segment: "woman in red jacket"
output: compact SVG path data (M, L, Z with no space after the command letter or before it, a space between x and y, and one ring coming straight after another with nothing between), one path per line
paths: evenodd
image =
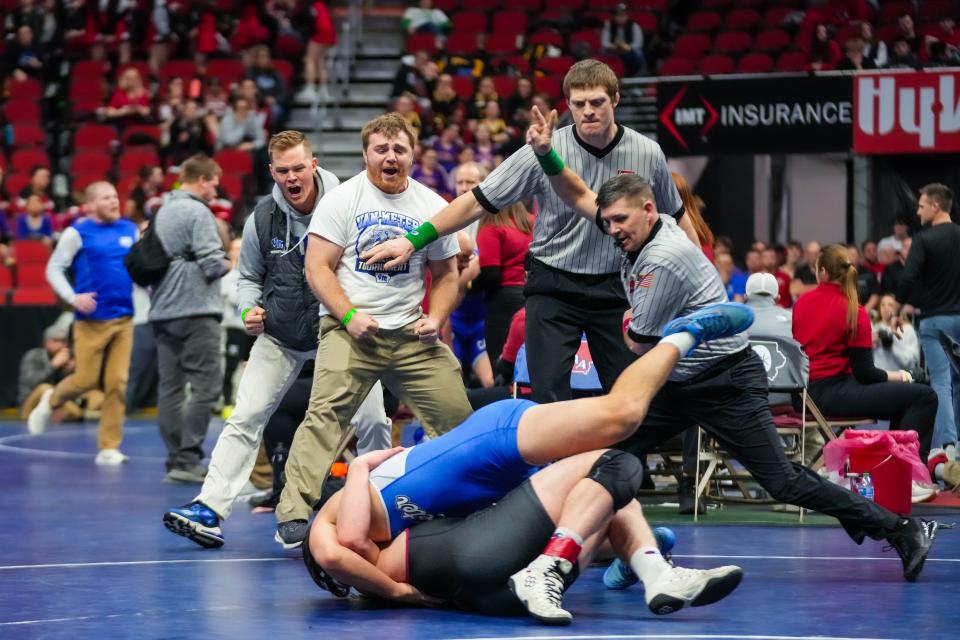
M816 271L818 286L798 299L793 311L793 335L809 356L810 370L809 394L826 416L849 417L867 417L890 421L891 429L913 429L919 433L921 460L926 461L929 453L937 407L937 396L931 387L912 383L912 378L907 371L887 371L876 368L873 363L871 322L866 311L858 302L856 267L849 262L846 247L835 243L823 249L817 262Z

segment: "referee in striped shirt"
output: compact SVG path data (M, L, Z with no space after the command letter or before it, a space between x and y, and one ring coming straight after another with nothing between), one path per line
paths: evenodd
M584 332L604 390L609 390L617 376L635 359L623 343L621 325L627 302L618 278L620 259L614 243L591 220L585 219L565 204L550 187L529 144L509 157L477 187L457 198L430 220L429 227L419 234L388 241L367 252L363 258L370 263L388 260L387 267L402 263L438 234L445 235L468 226L486 211L494 213L514 203L537 195L540 207L535 223L530 250L532 259L526 287L526 346L534 400L543 403L571 398L569 375ZM576 63L564 77L563 88L575 124L556 131L555 148L570 167L596 189L616 174L644 175L654 188L657 201L679 222L679 226L698 247L697 237L690 219L686 217L660 145L615 121L614 110L619 101L618 81L611 68L595 59Z
M653 398L638 431L616 447L641 455L692 426L699 425L725 446L774 499L835 517L858 544L867 536L888 541L897 551L903 562L905 579L915 581L932 544L938 524L914 518L902 518L867 499L822 478L786 457L768 406L766 369L749 345L745 332L695 347L677 363L664 386ZM628 333L633 353L643 354L659 341L665 324L678 315L687 315L709 305L727 301L727 295L718 273L699 248L688 241L671 216L658 213L654 191L649 183L636 174L612 177L595 193L550 149L555 110L547 120L534 108L534 123L527 136L550 183L567 204L585 217L595 216L622 250L621 280L632 310Z

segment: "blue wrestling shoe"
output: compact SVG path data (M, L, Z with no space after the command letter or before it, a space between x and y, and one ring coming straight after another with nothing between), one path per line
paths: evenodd
M176 534L187 538L205 548L218 548L224 545L224 538L219 525L219 516L208 507L201 502L195 502L181 508L171 509L164 514L163 521L166 528Z
M603 574L603 582L607 589L614 590L623 590L637 583L639 579L630 567L616 557ZM652 530L659 550L664 559L670 562L671 552L675 544L675 534L671 529L664 527L657 527Z
M747 305L736 303L719 303L707 306L688 315L679 317L671 321L664 327L663 336L684 332L690 333L700 343L731 336L746 330L754 322L754 313ZM692 349L686 355L692 353Z

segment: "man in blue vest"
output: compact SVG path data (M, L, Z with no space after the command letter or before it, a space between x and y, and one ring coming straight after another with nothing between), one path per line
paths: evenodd
M59 296L75 309L73 329L76 367L72 374L44 393L39 403L27 419L30 433L38 434L45 430L55 409L101 384L105 394L99 427L97 464L113 465L122 463L127 457L120 451L125 413L125 395L132 342L132 282L124 265L124 258L139 235L134 222L120 218L120 204L116 189L108 182L95 182L86 189L84 208L86 216L64 231L46 267L46 278ZM73 269L73 285L67 280L66 272Z
M244 225L239 262L238 300L245 331L257 337L238 387L236 405L214 449L201 492L189 505L165 512L163 522L169 530L207 548L221 547L225 541L218 521L229 516L234 501L247 480L254 465L265 426L307 361L315 359L318 345L320 305L305 279L303 263L309 224L323 195L340 182L333 174L319 167L308 140L298 131L283 131L273 136L268 146L275 185L272 194L260 200ZM379 384L373 388L351 422L357 427L359 451L366 452L391 446L390 422L384 412L382 390Z

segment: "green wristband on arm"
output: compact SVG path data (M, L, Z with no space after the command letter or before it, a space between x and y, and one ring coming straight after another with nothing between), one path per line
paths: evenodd
M434 226L430 222L426 222L404 236L414 246L415 250L419 251L438 238L439 236Z
M547 176L554 176L562 172L565 166L563 160L555 150L551 148L550 152L542 156L535 154L538 162Z
M345 315L341 321L341 325L346 328L352 318L357 312L357 308L351 308Z
M252 307L247 307L241 311L241 318L242 322L245 322L245 318L248 312L252 311Z

